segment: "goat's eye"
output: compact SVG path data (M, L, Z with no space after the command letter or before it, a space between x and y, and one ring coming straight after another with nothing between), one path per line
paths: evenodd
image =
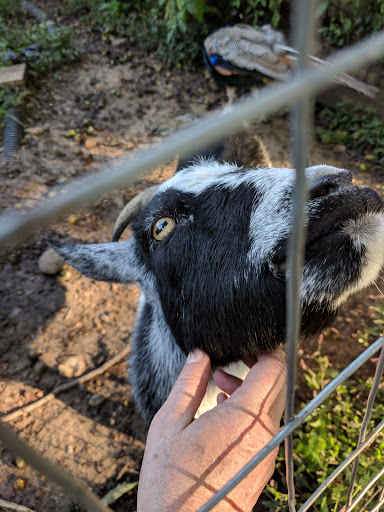
M153 238L158 241L162 240L163 239L172 231L175 226L175 223L173 219L169 217L164 217L157 220L154 225L152 231Z

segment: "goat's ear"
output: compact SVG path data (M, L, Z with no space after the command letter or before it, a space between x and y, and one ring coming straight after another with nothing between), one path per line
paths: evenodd
M131 238L130 240L117 243L115 242L109 243L82 245L74 245L66 244L53 240L48 240L48 242L63 259L81 273L90 278L102 281L117 283L130 283L139 281L144 270L138 261L135 239Z

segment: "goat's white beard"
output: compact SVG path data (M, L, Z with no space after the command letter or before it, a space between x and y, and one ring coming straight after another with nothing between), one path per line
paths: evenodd
M203 413L212 409L217 405L217 398L218 394L223 391L214 383L212 375L209 383L206 393L200 406L196 413L195 418L197 418L203 414ZM242 361L238 361L240 362L230 363L229 365L222 367L217 367L227 373L234 376L244 380L247 375L249 371L249 367L245 365Z
M378 277L380 272L384 265L384 215L381 211L380 213L370 213L363 215L357 219L346 221L343 228L341 229L341 233L349 238L357 251L362 253L360 263L361 269L359 278L349 285L345 286L345 279L342 272L338 278L340 282L336 288L345 290L339 295L331 293L332 286L325 286L322 275L323 266L332 265L332 259L334 255L329 255L329 260L322 263L321 267L317 268L305 262L303 269L303 278L301 286L301 296L303 300L309 303L315 303L322 304L327 307L331 312L337 310L350 296L374 283ZM351 258L355 257L351 253Z
M359 281L347 289L338 299L335 303L336 308L345 302L349 296L361 290L374 283L378 277L380 272L384 265L384 217L383 213L377 213L373 214L368 214L358 219L349 221L343 228L343 232L350 237L356 249L366 248L365 259L365 264L362 269Z

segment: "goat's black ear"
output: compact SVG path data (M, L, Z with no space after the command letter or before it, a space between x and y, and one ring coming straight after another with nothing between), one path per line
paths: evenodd
M140 281L141 277L142 268L137 260L136 241L133 239L118 243L109 243L82 245L78 245L64 244L56 240L48 239L49 245L69 264L84 275L90 278L102 281L117 283L130 283Z

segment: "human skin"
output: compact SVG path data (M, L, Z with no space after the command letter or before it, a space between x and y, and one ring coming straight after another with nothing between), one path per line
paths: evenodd
M218 370L214 374L214 381L222 391L217 398L218 405L195 420L195 414L203 398L209 381L211 368L209 357L202 352L196 351L188 356L186 363L166 402L153 419L149 430L138 490L138 512L195 512L222 487L259 451L277 434L280 428L280 421L284 406L286 369L282 353L278 350L272 354L259 356L257 362L253 365L244 381ZM273 474L278 448L276 448L237 486L213 510L222 512L231 511L251 511L266 484Z

